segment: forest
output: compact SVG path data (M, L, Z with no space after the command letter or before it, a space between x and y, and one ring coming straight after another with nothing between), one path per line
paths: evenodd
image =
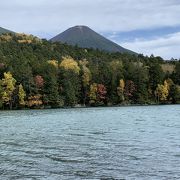
M0 109L19 109L34 108L38 109L49 108L78 107L103 106L140 105L169 104L176 104L180 103L180 60L173 59L169 61L165 61L160 57L150 56L122 53L110 53L97 50L80 48L76 46L70 46L66 44L55 43L29 35L23 34L9 34L0 35Z

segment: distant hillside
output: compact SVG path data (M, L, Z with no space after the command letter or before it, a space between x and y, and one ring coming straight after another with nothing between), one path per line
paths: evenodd
M12 33L12 31L5 29L1 27L0 28L0 35L6 33Z
M44 108L71 107L100 106L140 104L167 104L180 103L180 61L164 61L162 58L153 56L149 57L141 55L135 55L127 53L108 53L105 51L99 51L92 49L87 49L76 47L62 43L53 43L44 39L40 39L31 35L16 33L0 35L0 109Z
M86 48L90 48L102 50L110 52L122 52L122 53L126 52L131 53L135 53L131 51L122 47L115 43L111 41L99 34L94 31L88 27L86 26L76 26L71 28L70 28L58 35L51 39L52 42L59 42L66 43L70 45L78 45L79 47Z

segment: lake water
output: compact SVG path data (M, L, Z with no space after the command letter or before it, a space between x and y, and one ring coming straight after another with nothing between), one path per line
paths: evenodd
M170 106L152 106L101 108L44 110L12 111L0 111L0 180L13 179L28 179L37 180L46 179L50 180L77 179L124 179L161 180L180 179L180 105L174 105Z

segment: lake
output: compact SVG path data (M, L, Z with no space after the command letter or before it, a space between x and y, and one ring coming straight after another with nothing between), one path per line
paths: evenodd
M148 179L152 180L167 179L180 179L180 105L165 106L140 106L124 107L102 108L72 109L33 110L15 111L0 111L0 179L4 180L8 179L31 179L35 180L44 179L52 180L61 179L135 179L145 180Z

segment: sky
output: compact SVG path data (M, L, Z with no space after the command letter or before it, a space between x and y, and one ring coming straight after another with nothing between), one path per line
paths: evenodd
M22 32L32 34L42 38L48 39L60 33L70 27L77 25L84 25L88 26L94 30L120 45L124 47L139 53L150 56L152 53L156 56L160 56L167 60L173 58L180 59L180 0L12 0L1 0L0 11L0 18L1 16L0 27L2 27L17 32Z

